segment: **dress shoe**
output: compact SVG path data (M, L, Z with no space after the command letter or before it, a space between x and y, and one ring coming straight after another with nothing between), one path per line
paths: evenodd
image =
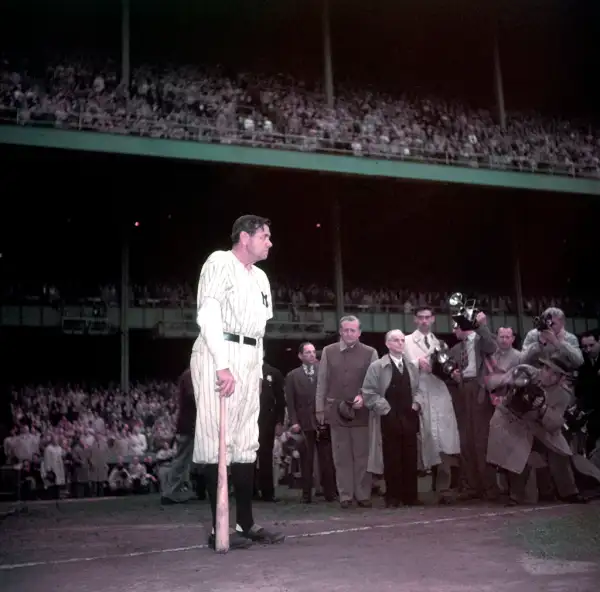
M285 535L282 533L268 530L255 524L247 531L240 533L242 537L248 539L254 543L265 544L273 544L282 543L285 539Z
M423 506L424 504L421 500L417 499L412 500L408 501L404 501L401 503L405 506L410 507L414 507Z
M441 505L452 505L454 504L456 500L450 495L446 494L441 494L438 500L438 504Z
M259 500L263 502L276 503L280 501L281 501L279 497L278 499L276 496L261 496Z
M242 534L232 529L229 536L229 550L246 549L252 546L253 542L248 537L242 536ZM211 534L208 539L208 545L210 549L215 550L216 538L214 534Z

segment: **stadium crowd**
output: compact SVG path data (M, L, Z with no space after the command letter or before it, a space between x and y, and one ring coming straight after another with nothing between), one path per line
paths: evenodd
M118 284L93 285L71 284L29 284L14 282L2 288L2 301L8 304L45 304L55 306L86 304L96 304L107 307L116 307L120 305ZM364 312L399 311L409 314L418 306L430 302L438 312L448 312L448 299L451 292L423 292L398 286L375 288L349 286L344 295L347 308ZM315 284L301 285L272 280L273 301L277 308L287 309L293 313L302 310L316 311L335 308L335 294L332 288ZM156 283L147 285L135 284L131 286L131 305L142 307L193 308L196 304L195 286L191 284L165 283ZM600 315L600 303L566 297L535 295L524 295L525 314L534 316L550 306L560 307L569 317L592 317ZM516 314L516 305L512 297L505 295L492 295L474 292L467 297L477 298L478 306L493 314Z
M570 175L600 176L600 133L584 123L545 118L537 113L509 113L503 130L490 112L427 97L398 96L337 86L333 110L329 108L322 90L286 76L265 76L243 73L229 75L216 68L141 66L133 70L129 87L121 84L117 65L72 59L45 65L38 69L4 60L0 70L0 116L2 120L24 125L42 123L58 127L206 142L239 143L309 151L346 151L355 155L417 160L433 160L443 163Z
M73 498L151 493L160 491L170 464L177 451L176 433L179 395L177 384L169 382L132 383L129 393L125 393L115 386L101 387L65 384L28 386L12 389L11 404L13 426L0 449L0 492L13 494L17 489L22 500ZM291 455L283 446L284 437L276 437L273 452L274 473L277 483L290 478L298 468ZM205 494L201 472L192 471L184 488L195 491L201 500Z
M143 384L134 384L127 395L115 387L91 388L84 385L62 385L32 386L13 391L11 400L14 428L3 444L4 467L19 469L21 493L24 499L31 499L64 495L76 497L133 492L142 493L158 490L162 469L175 453L171 446L174 434L177 409L174 397L176 385L162 381Z

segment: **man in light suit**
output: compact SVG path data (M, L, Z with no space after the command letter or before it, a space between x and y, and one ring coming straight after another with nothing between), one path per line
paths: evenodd
M496 470L486 462L490 420L495 410L486 391L484 380L488 371L485 362L485 358L494 354L497 349L496 341L488 328L486 315L480 311L476 316L476 329L463 330L457 323L453 331L459 342L451 348L450 355L459 365L460 370L456 370L452 378L456 384L453 388L454 399L461 444L461 498L466 499L483 499L494 500L498 498L499 492L496 477Z
M406 337L405 354L411 365L420 375L420 386L424 402L421 413L423 427L421 438L427 433L431 441L431 447L427 448L423 459L424 463L423 469L436 466L436 491L439 495L440 503L447 504L453 501L451 493L451 468L458 465L458 455L460 451L460 440L453 402L448 388L444 381L433 374L430 362L432 352L440 346L440 342L431 330L435 320L433 309L428 306L421 306L416 309L414 319L417 329Z
M383 473L386 486L385 500L387 507L397 507L401 504L409 506L418 504L418 434L420 430L420 412L423 402L419 388L419 374L404 353L405 345L405 335L399 330L392 330L386 334L386 345L389 353L378 360L370 364L363 383L362 392L365 407L372 411L371 432L372 454L376 454L380 437L383 466Z

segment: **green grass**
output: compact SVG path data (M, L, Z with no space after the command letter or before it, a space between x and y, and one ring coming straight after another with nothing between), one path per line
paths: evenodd
M583 508L577 514L563 517L549 518L536 517L525 521L518 526L510 533L510 537L529 554L540 559L555 559L573 561L587 561L600 559L600 506L595 505Z

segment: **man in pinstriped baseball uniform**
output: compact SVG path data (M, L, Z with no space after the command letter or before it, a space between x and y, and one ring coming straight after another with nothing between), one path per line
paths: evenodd
M197 415L193 462L205 465L205 479L213 517L213 532L209 538L209 546L214 549L218 471L219 419L219 397L227 397L227 460L235 493L236 505L236 527L230 536L230 549L249 547L254 542L270 543L283 542L283 534L271 532L255 524L252 512L254 465L259 444L258 422L263 358L263 341L267 321L273 316L270 285L266 274L254 264L267 258L271 245L270 220L258 216L247 215L239 218L234 223L231 236L233 244L231 251L214 251L203 265L200 275L197 299L197 321L200 333L193 347L191 362L192 375L197 408Z

